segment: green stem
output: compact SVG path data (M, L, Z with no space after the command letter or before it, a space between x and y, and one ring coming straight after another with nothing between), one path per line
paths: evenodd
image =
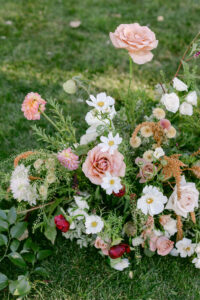
M129 80L128 93L130 92L131 84L131 83L133 79L133 62L131 57L129 57Z
M40 110L39 110L42 114L47 120L48 121L52 124L57 131L62 135L62 132L57 126L46 114L47 113L45 113Z

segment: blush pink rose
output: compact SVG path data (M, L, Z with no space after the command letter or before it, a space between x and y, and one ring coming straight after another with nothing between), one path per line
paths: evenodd
M102 251L104 255L109 255L109 250L110 248L108 244L103 241L100 237L97 237L95 241L95 242L94 246L98 249L102 249L100 250Z
M125 172L126 166L123 160L124 160L124 156L116 150L115 150L113 154L111 154L107 151L102 153L100 145L95 147L89 151L86 159L82 167L82 169L86 177L94 184L99 185L102 183L102 179L105 175L106 172L109 172L112 176L123 177L125 176Z
M174 242L170 240L166 237L165 236L162 236L158 237L158 238L156 242L157 253L162 256L164 256L170 253L174 246Z
M169 120L167 119L161 119L159 123L163 129L169 130L171 126L171 124Z
M151 52L152 49L156 48L158 44L158 40L156 40L155 34L146 26L141 26L137 23L132 23L134 24L122 24L117 27L114 33L110 32L110 38L113 44L116 48L123 48L127 50L128 50L129 54L135 63L139 64L143 64L152 60L153 56Z

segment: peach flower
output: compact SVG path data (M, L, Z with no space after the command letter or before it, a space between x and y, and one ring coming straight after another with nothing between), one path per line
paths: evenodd
M86 159L82 167L82 169L86 177L94 184L99 185L102 183L102 179L105 175L106 172L108 172L113 176L119 177L123 177L125 176L125 172L126 166L123 160L124 156L116 150L115 150L113 154L111 154L107 151L102 153L100 145L95 147L89 151Z
M95 242L94 246L98 249L102 249L100 250L102 251L104 255L109 255L109 248L110 248L108 244L103 241L100 237L97 237L95 241Z
M128 50L129 54L135 63L139 64L143 64L152 60L153 56L151 52L152 49L156 48L158 44L158 40L156 40L155 34L146 26L141 26L137 23L132 23L134 24L122 24L117 27L114 33L110 32L110 38L113 44L116 48L123 48L127 50Z
M174 242L170 240L166 237L165 236L162 236L158 237L158 238L156 242L157 253L162 256L164 256L170 253L174 246Z
M45 109L45 107L46 101L42 99L40 95L38 93L34 93L32 92L27 94L22 105L22 109L20 109L24 112L24 116L29 120L39 120L40 118L40 113L44 111Z

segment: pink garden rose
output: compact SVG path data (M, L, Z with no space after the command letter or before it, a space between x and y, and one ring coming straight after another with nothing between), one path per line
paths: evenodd
M145 160L141 158L137 157L135 161L135 162L140 168L139 175L138 173L137 178L140 178L140 183L144 183L151 179L152 179L155 174L157 170L157 167L152 164L153 163L148 162Z
M102 251L104 255L109 255L109 250L110 248L108 244L103 241L100 237L97 237L95 241L95 242L94 246L98 249L102 249L100 250Z
M29 120L38 120L40 119L40 115L45 109L45 107L46 101L42 99L40 95L38 93L34 93L32 92L28 94L27 94L22 105L22 106L21 110L24 112L24 116Z
M162 256L168 255L170 253L174 246L174 242L170 240L166 237L165 236L162 236L158 237L158 238L156 242L157 253Z
M102 152L100 146L96 146L91 150L89 151L86 159L82 167L82 169L86 177L94 184L99 185L102 183L102 179L105 175L106 172L109 172L112 176L123 177L125 176L125 172L126 166L123 160L124 156L116 150L115 150L113 154L110 154L107 150L106 152Z
M118 26L114 33L110 32L110 38L113 44L116 48L123 48L127 50L128 50L129 54L135 63L139 64L143 64L152 60L153 56L151 52L152 49L156 48L158 44L158 40L156 40L155 34L146 26L141 26L137 23L132 23L134 24L122 24Z

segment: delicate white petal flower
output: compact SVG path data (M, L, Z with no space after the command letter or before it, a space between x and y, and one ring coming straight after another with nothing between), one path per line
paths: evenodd
M178 91L186 91L188 90L188 86L182 81L176 77L173 79L173 87Z
M75 201L77 205L80 209L89 209L89 207L87 201L83 200L82 197L78 196L74 196Z
M176 113L178 111L180 103L179 98L175 93L173 93L167 94L167 93L163 95L161 99L161 103L165 105L166 109L171 112Z
M11 179L10 186L12 193L13 193L13 197L19 201L21 201L25 199L26 197L26 192L30 185L29 182L28 178L20 178L16 177L15 179Z
M102 119L102 117L99 112L98 110L94 109L90 111L86 114L85 119L85 120L89 126L95 125L96 128L98 126L101 125L109 124L109 120L107 119Z
M79 208L75 209L73 208L69 208L68 211L69 215L73 217L76 217L77 220L81 220L87 217L88 217L88 215L84 210Z
M104 226L104 223L102 219L101 218L101 217L94 215L89 215L91 216L87 216L86 219L85 223L86 231L87 234L95 234L101 232Z
M107 194L110 195L114 192L115 193L119 193L119 192L122 188L121 182L119 177L110 176L112 175L108 172L107 171L106 176L103 177L101 185L102 188L105 189Z
M192 261L192 263L194 263L196 268L200 269L200 258L194 258Z
M137 246L141 245L144 241L141 237L137 237L132 239L132 244L134 247Z
M11 178L11 180L16 178L17 177L22 179L26 179L28 180L29 167L26 168L23 164L21 164L17 166L12 173Z
M110 106L114 105L115 101L112 97L106 95L106 93L100 93L98 94L97 94L96 98L92 95L90 95L90 97L91 101L86 101L89 106L93 106L94 107L99 111L103 112L104 113L109 107Z
M190 239L184 238L183 239L177 242L176 245L177 250L180 255L180 256L186 258L184 257L190 256L194 254L195 248L196 245L191 243L193 242Z
M164 150L160 147L157 147L154 152L153 155L156 159L158 159L163 156L165 155L165 154Z
M121 259L122 260L115 262L117 263L113 263L112 262L111 267L115 269L115 270L122 271L126 268L128 268L130 264L129 260L125 258Z
M186 101L191 104L197 106L197 95L196 91L193 91L189 93L186 98Z
M191 104L186 102L183 102L180 106L180 114L185 115L192 116L193 112L193 108Z
M81 137L80 141L80 145L85 145L95 140L96 140L96 139L98 136L98 134L96 130L97 129L96 125L93 125L91 126L87 129L86 134Z
M176 248L173 248L170 253L170 255L177 257L179 254L179 253Z
M104 152L109 151L110 154L113 154L116 149L117 149L119 144L122 142L122 138L118 136L120 135L117 133L115 137L113 136L112 132L110 132L107 137L102 136L100 139L102 143L101 143L98 145L102 148L101 151Z
M152 216L161 213L164 209L164 205L167 201L167 197L162 194L156 187L152 186L146 186L143 190L143 196L137 200L137 208L142 210L142 211L145 215L149 214Z

